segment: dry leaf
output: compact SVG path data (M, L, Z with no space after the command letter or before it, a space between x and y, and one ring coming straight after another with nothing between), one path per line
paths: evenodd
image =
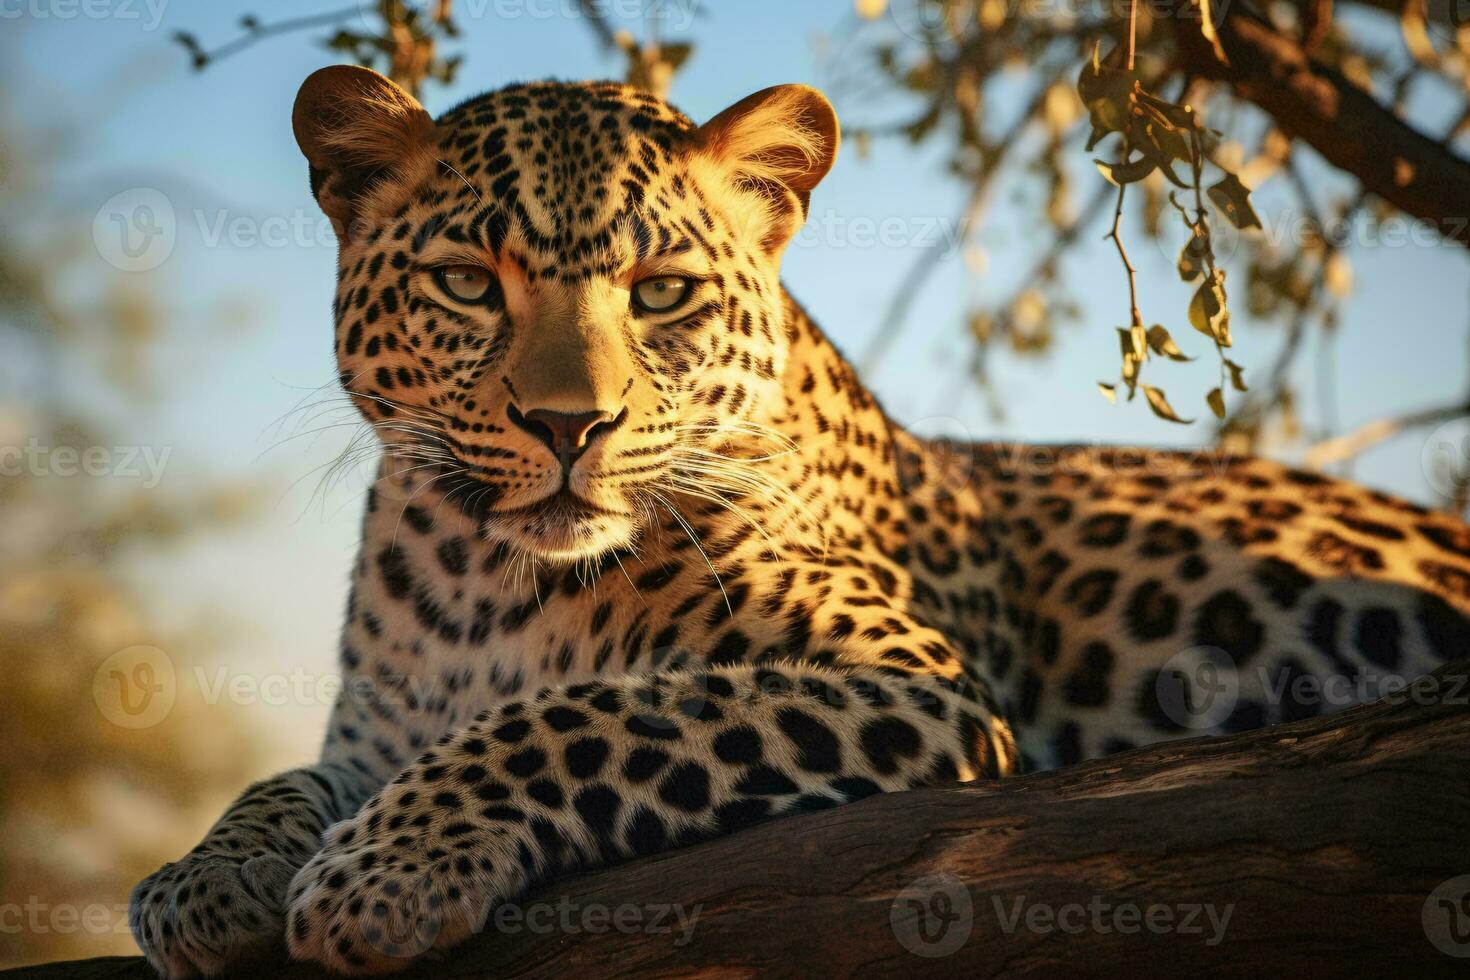
M1155 415L1165 420L1180 424L1190 424L1193 420L1182 419L1176 414L1162 390L1152 386L1144 385L1143 390L1151 408Z

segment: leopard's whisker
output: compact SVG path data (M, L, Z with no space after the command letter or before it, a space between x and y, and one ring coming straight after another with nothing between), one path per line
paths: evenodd
M699 483L705 490L726 491L736 496L757 499L784 506L784 511L790 514L798 514L805 519L807 525L826 536L806 503L783 483L752 467L743 467L731 461L713 462L705 460L690 460L686 458L670 465L672 471Z
M406 498L395 523L394 530L390 538L390 548L396 548L399 532L403 518L416 496L440 480L456 476L464 475L468 471L451 469L426 481L419 486Z
M622 572L630 587L646 608L648 602L642 595L636 584L628 572L617 549L612 550L614 559Z
M752 516L739 507L718 494L712 493L696 484L689 484L673 475L666 486L671 492L706 500L734 514L746 523L766 542L770 556L777 561L785 560L781 550L764 526Z
M654 491L649 490L655 500L662 504L682 527L701 556L714 578L720 590L732 618L734 614L733 606L719 574L710 559L698 536L687 520L683 516L666 498Z

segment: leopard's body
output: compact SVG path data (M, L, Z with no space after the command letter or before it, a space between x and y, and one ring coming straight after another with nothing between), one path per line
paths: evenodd
M1470 528L1361 487L1254 459L1094 448L929 444L897 428L779 281L779 256L836 149L836 128L820 95L795 87L760 93L699 129L662 102L622 86L544 83L492 92L430 123L412 100L369 73L335 68L303 90L296 123L320 202L344 228L336 315L343 382L387 446L367 512L341 650L345 684L318 764L253 786L191 854L141 883L132 900L133 930L153 963L169 976L219 972L285 937L293 953L345 971L387 971L461 939L538 880L727 832L759 820L888 791L1069 763L1172 736L1238 731L1337 707L1470 649ZM1236 686L1213 716L1171 697L1171 668L1208 662ZM428 271L447 262L485 266L497 281L490 303L460 305ZM683 305L663 315L629 305L631 283L674 274L693 284ZM577 457L529 415L602 411ZM1352 678L1346 697L1301 682Z

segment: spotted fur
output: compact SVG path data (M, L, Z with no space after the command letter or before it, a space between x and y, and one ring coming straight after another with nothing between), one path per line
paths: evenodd
M1413 678L1470 645L1470 528L1363 488L1255 459L1094 448L931 444L899 430L779 281L780 256L836 152L837 128L825 99L799 86L760 92L700 128L658 99L618 84L518 84L468 102L435 121L387 80L344 67L308 79L294 120L318 198L342 235L335 313L341 380L385 446L379 480L369 501L342 642L343 687L318 764L252 786L191 853L138 885L130 908L134 934L154 965L168 976L221 973L286 941L293 955L346 972L387 972L477 931L496 907L561 874L695 842L763 820L904 788L986 778L1082 760L1172 736L1244 730L1324 710L1288 682L1373 673ZM1160 672L1183 650L1216 648L1240 685L1229 712L1197 731L1161 702ZM431 271L449 262L491 269L499 291L472 307L446 296ZM689 301L667 316L638 310L628 299L635 282L675 274L695 283ZM532 413L595 419L575 457Z

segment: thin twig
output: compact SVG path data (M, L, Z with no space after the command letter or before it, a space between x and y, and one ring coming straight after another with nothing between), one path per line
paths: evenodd
M1135 67L1136 39L1137 35L1137 0L1131 0L1129 10L1127 61L1127 71L1132 72Z
M1142 326L1142 318L1137 296L1136 270L1131 262L1120 236L1120 227L1127 184L1119 183L1117 192L1112 227L1104 239L1113 241L1127 274L1128 281L1131 315L1130 324L1134 326ZM1126 138L1122 144L1120 154L1120 166L1127 163L1130 150Z
M361 12L361 7L356 5L333 12L289 18L270 25L257 25L249 28L247 33L211 51L206 51L198 47L192 34L180 32L174 37L188 49L194 58L194 69L201 70L207 65L222 60L272 36L341 23Z

